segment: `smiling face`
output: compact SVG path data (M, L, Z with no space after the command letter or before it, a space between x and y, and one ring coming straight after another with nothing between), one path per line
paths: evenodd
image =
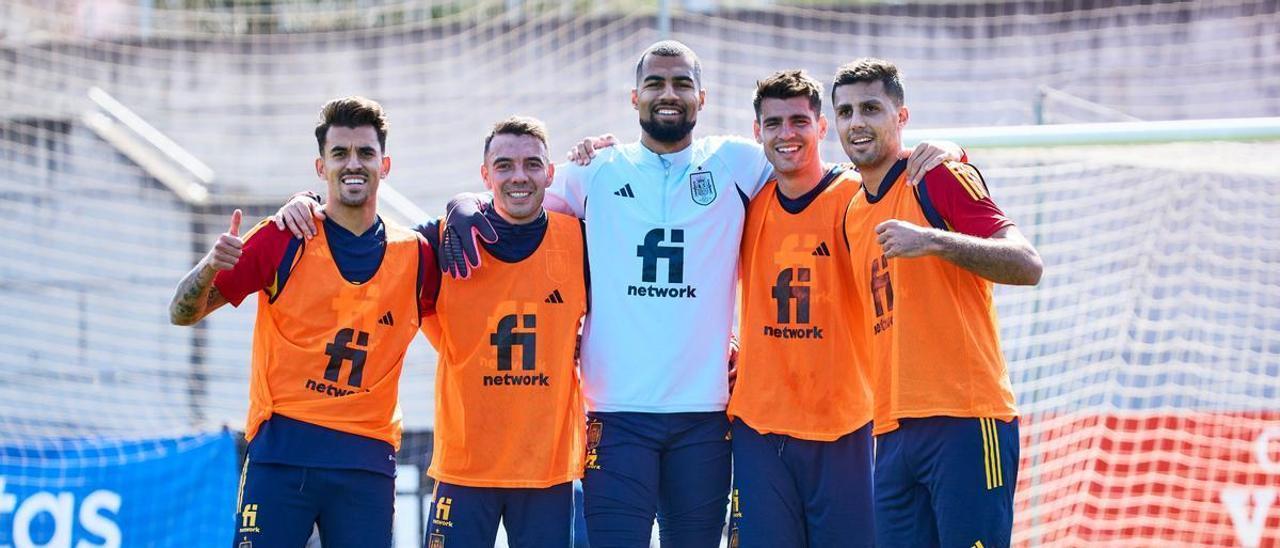
M487 188L493 193L495 209L504 219L513 224L523 224L536 220L541 213L546 188L550 186L554 175L554 165L549 161L546 144L536 136L527 134L496 133L491 139L481 173Z
M877 80L869 82L862 81L836 86L833 91L833 99L837 129L842 147L851 162L863 170L882 168L896 160L901 146L901 132L908 119L908 112L905 106L898 106L885 88L883 82Z
M640 62L637 87L632 93L632 103L639 113L639 120L646 139L669 146L687 145L697 121L697 114L704 104L705 91L700 88L695 69L695 60L688 55L659 55L650 53Z
M777 173L785 176L810 170L821 164L819 144L826 134L827 124L826 118L813 109L810 99L805 95L785 99L773 98L762 98L759 106L760 114L754 125L755 138L762 144L767 158Z
M377 132L373 126L346 127L328 126L322 146L322 156L315 161L317 175L326 182L330 201L344 206L356 208L367 206L372 207L376 202L376 193L380 180L388 175L390 167L390 158L383 155Z

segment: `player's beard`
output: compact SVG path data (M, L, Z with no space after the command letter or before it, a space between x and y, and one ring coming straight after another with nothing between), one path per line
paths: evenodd
M339 193L339 201L343 206L350 207L361 207L368 201L369 195L366 193L356 196L350 196Z
M696 119L690 119L686 118L678 123L672 124L668 124L657 122L652 119L646 120L640 120L640 124L644 132L656 141L663 143L676 143L686 138L694 128L696 124Z
M846 136L841 143L846 155L854 165L863 168L869 168L880 165L889 160L891 155L896 160L896 154L888 149L888 144L877 134L860 133L856 135ZM868 136L874 139L870 147L858 151L851 143L852 139L864 136Z
M339 180L337 197L340 204L347 207L357 208L363 206L369 199L372 193L372 188L375 183L372 177L366 177L364 186L361 193L353 195L347 193L343 184Z

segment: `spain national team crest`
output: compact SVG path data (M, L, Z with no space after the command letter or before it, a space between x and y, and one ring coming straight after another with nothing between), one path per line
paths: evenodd
M550 249L546 251L546 264L548 277L553 281L557 283L564 283L568 282L571 263L568 250L560 249Z
M595 420L588 421L585 468L589 470L600 470L598 447L602 436L603 425L601 421Z
M445 539L444 535L440 534L433 533L429 535L428 544L428 548L445 548Z
M587 449L592 450L597 449L602 437L603 422L596 420L592 420L588 423L587 436Z
M717 198L717 193L711 172L707 171L700 171L689 174L690 188L693 201L698 204L705 206L710 204Z

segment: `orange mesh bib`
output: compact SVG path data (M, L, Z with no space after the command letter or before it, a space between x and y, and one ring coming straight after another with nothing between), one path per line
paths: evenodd
M870 363L858 353L865 343L855 325L859 319L841 222L852 195L860 190L858 175L850 170L841 174L798 215L785 211L776 196L776 182L769 182L749 205L741 250L741 313L739 331L741 346L738 362L738 379L727 412L762 433L778 433L809 440L832 441L865 425L872 416Z
M577 332L586 310L586 291L583 268L585 248L579 220L550 212L545 237L533 254L518 263L505 263L481 249L484 265L468 281L443 277L434 315L427 317L424 328L441 354L437 371L435 449L428 475L440 481L474 487L545 487L581 478L584 458L585 414L574 357Z
M869 199L865 192L857 192L846 214L845 230L850 244L854 286L860 293L865 331L875 366L875 435L896 429L898 419L938 416L999 418L1008 421L1017 415L1006 364L1000 349L996 314L992 299L992 282L938 257L885 259L876 238L875 227L886 220L895 219L926 227L930 226L913 191L901 174L877 200Z
M398 396L399 380L405 352L420 326L418 305L419 235L409 230L386 223L386 252L376 274L364 284L353 284L342 277L330 252L324 229L306 244L290 274L289 285L272 301L260 292L255 325L249 411L245 437L252 439L261 424L274 413L323 427L385 441L399 449L402 428Z

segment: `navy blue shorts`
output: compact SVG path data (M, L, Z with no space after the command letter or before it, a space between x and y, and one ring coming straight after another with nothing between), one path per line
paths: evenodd
M583 483L588 537L592 548L648 548L655 514L658 521L661 543L664 548L701 548L718 546L724 530L730 482L730 451L728 418L724 412L688 413L589 413L587 466Z
M875 540L872 484L873 442L870 424L831 442L805 440L778 434L760 434L740 419L733 424L732 448L734 472L731 502L730 545L745 547L873 547Z
M352 469L330 469L246 461L241 477L242 487L237 506L235 535L232 547L303 547L313 531L313 526L318 526L322 544L326 546L391 547L394 504L394 477L369 471Z
M470 487L440 482L436 484L428 514L428 525L424 542L425 548L445 548L494 547L499 521L504 525L509 545L513 548L572 547L573 497L572 481L544 488L504 488Z
M1017 419L1007 423L997 419L977 418L931 417L901 420L899 429L877 436L875 483L877 545L888 548L933 546L998 548L1010 546L1013 518L1013 501L1019 463L1019 436Z

